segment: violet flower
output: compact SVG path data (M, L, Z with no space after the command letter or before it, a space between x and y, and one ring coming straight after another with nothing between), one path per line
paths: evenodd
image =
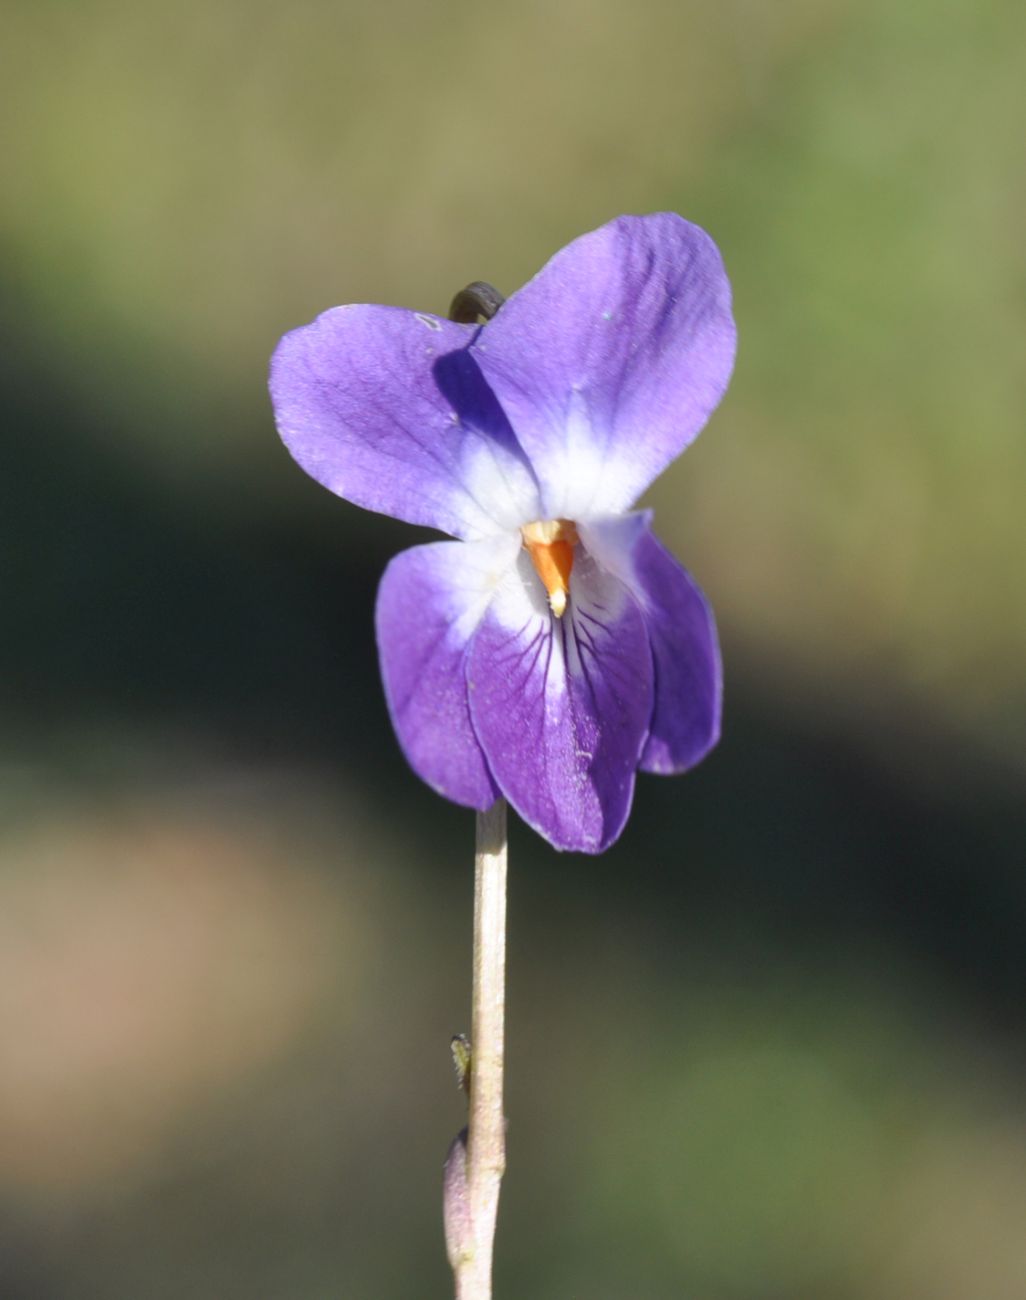
M501 795L556 848L600 852L618 838L631 808L636 769L669 774L691 768L717 742L720 724L721 672L714 618L698 586L652 534L650 513L630 510L638 497L699 432L727 386L736 350L729 286L717 247L705 232L672 213L620 218L566 246L485 325L463 325L425 313L374 305L339 306L282 338L272 361L270 387L280 433L292 455L319 483L357 505L459 538L417 546L394 557L383 576L376 606L377 639L388 707L400 744L413 769L439 794L482 811Z

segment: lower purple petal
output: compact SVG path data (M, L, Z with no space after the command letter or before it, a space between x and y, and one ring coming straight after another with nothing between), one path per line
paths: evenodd
M679 773L695 765L713 748L720 736L722 693L722 670L715 621L704 595L689 574L646 528L633 547L634 590L644 609L652 650L655 672L655 700L650 732L640 763L642 770L662 774Z
M468 645L501 578L516 558L520 538L516 535L472 543L442 542L415 547L395 556L384 573L377 598L376 627L380 662L388 708L402 749L416 773L439 793L457 803L484 810L499 794L471 723L468 706L465 667Z
M596 853L608 847L621 833L630 809L637 766L653 709L652 661L644 618L623 584L584 555L572 571L569 608L559 621L549 612L543 588L524 553L483 618L472 643L467 668L471 717L494 779L521 817L557 848Z

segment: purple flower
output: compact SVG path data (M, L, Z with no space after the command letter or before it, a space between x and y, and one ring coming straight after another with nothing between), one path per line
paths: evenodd
M714 618L698 586L652 534L650 512L630 512L637 498L698 433L727 387L736 348L729 286L718 250L706 233L673 213L618 219L566 246L484 326L462 325L424 313L376 305L339 306L282 338L271 364L271 391L279 430L292 455L319 483L358 505L457 537L414 547L391 560L381 581L375 618L386 700L401 745L415 772L449 800L483 810L501 795L555 847L599 853L619 836L630 810L636 770L679 773L702 759L719 737L721 674Z

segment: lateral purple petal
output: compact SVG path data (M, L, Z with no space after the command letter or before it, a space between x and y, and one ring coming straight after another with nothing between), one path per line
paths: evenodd
M538 494L533 474L501 408L467 350L473 329L425 314L384 306L356 305L333 309L282 338L271 362L270 389L279 431L292 456L319 483L359 506L465 538L484 537L538 515Z
M622 584L583 555L573 568L568 609L559 621L550 614L543 589L525 552L487 611L472 642L467 671L471 716L494 779L521 817L557 848L596 853L608 847L621 833L630 809L637 766L652 713L652 670L647 631L640 610Z
M729 285L717 246L702 229L669 212L643 217L622 217L564 247L531 282L513 294L471 347L485 377L504 408L541 484L545 517L583 519L628 508L663 469L693 440L722 396L732 371L736 342Z
M412 768L437 792L458 803L483 810L499 795L470 719L465 671L468 645L503 574L515 561L520 539L514 536L471 543L441 542L411 548L391 559L379 587L376 610L377 641L388 710L401 746Z
M642 770L662 774L680 773L695 765L715 746L720 734L722 695L722 668L715 622L709 603L691 576L646 528L634 547L635 593L642 605L651 643L655 670L655 699L650 732L640 763Z

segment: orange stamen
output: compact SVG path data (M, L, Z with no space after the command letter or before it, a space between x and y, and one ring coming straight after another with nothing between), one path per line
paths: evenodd
M524 545L547 592L550 606L556 617L561 617L566 608L570 577L578 535L575 525L570 520L558 520L537 521L522 528Z

